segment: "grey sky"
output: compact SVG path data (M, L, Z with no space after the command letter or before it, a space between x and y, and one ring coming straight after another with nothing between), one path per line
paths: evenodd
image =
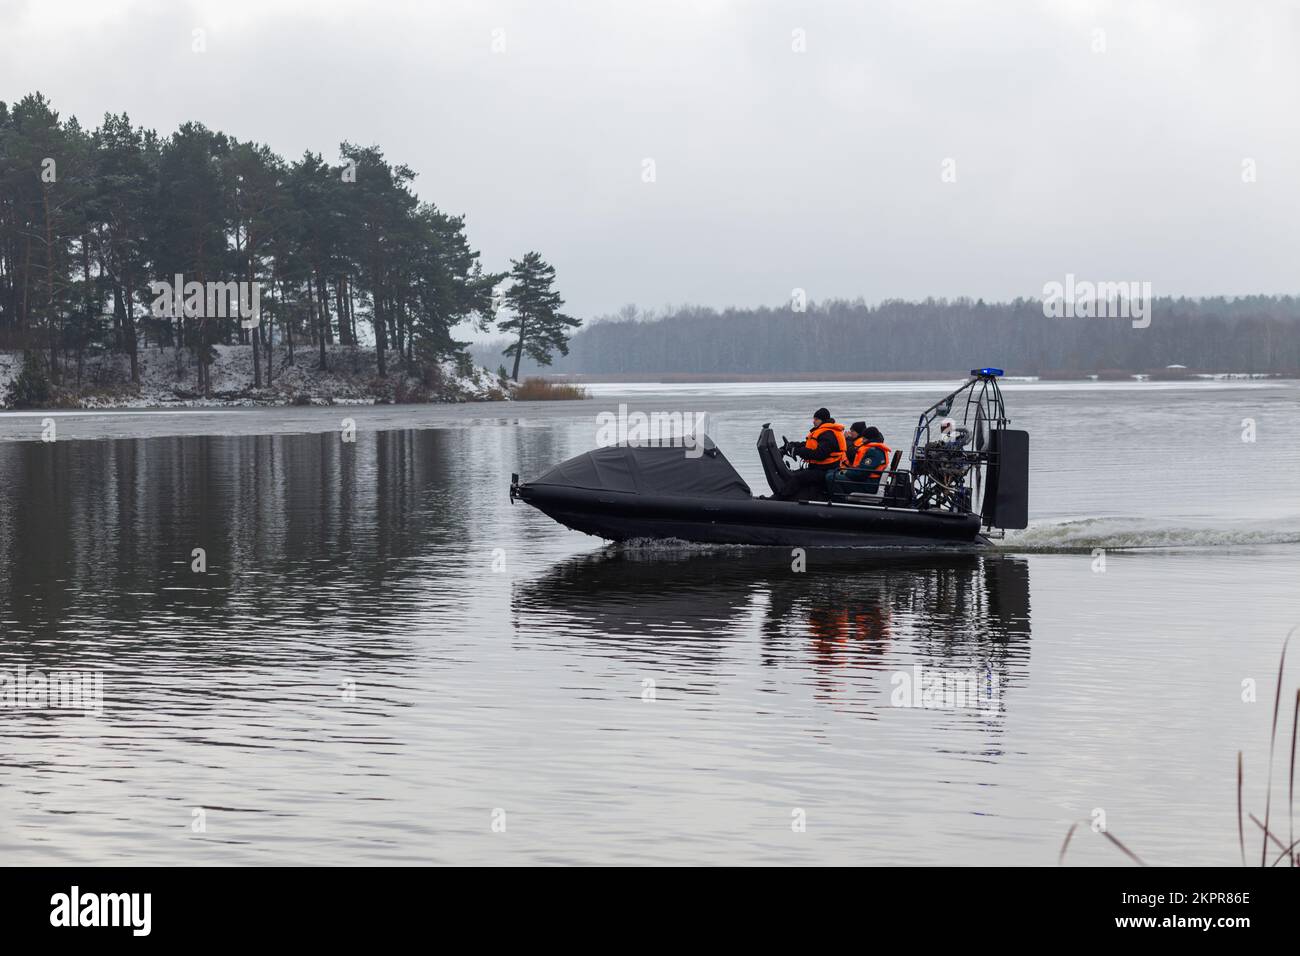
M417 192L449 211L467 214L470 237L491 269L533 248L553 262L572 313L590 317L625 304L778 304L799 286L811 297L1035 296L1068 271L1086 279L1151 280L1156 295L1296 291L1300 251L1300 18L1294 3L1170 2L712 2L708 0L476 2L81 2L0 0L0 100L38 89L92 127L106 111L127 111L135 121L168 132L190 118L294 157L309 147L335 159L339 140L376 144L418 172ZM206 53L191 51L195 28L206 29ZM944 159L955 159L956 182L941 181ZM1257 182L1242 182L1246 159L1255 161ZM646 158L655 162L656 182L642 181ZM805 31L806 53L793 51L796 29Z

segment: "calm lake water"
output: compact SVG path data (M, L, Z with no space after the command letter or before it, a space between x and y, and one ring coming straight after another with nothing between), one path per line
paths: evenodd
M1247 807L1262 816L1270 718L1281 642L1300 617L1300 388L1297 383L1007 384L1009 412L1032 436L1032 528L982 555L810 552L800 574L787 550L609 545L563 528L505 495L511 471L528 477L595 444L597 413L618 408L708 413L710 433L757 493L766 491L753 445L763 421L794 438L821 403L842 420L876 422L894 446L950 383L596 386L591 401L533 405L0 415L0 675L75 670L100 678L101 713L33 706L0 709L0 857L6 864L711 863L1053 864L1070 824L1103 813L1109 830L1151 863L1236 863L1235 755L1245 751ZM1085 825L1068 855L1077 864L1126 862ZM918 674L950 690L942 708L903 694ZM57 442L39 441L45 417L55 421ZM355 443L341 440L342 418L356 421ZM1286 803L1285 785L1275 785L1273 815Z

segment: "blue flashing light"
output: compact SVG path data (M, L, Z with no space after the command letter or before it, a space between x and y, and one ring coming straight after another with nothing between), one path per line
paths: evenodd
M1000 377L1004 375L1004 370L997 368L986 367L979 369L972 369L970 375L981 377Z

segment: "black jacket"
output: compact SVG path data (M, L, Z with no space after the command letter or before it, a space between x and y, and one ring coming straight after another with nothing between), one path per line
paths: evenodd
M818 437L817 448L813 450L808 449L805 441L791 443L790 454L806 461L814 461L826 459L840 451L839 443L833 430L826 430ZM826 470L839 467L838 462L830 465L809 465L809 467ZM828 424L834 424L833 418Z

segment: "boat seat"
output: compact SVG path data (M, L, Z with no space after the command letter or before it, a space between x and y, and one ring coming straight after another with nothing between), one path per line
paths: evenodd
M758 454L763 467L766 479L773 494L780 495L787 486L791 472L786 464L769 423L762 426L757 444Z
M846 497L853 501L863 503L878 503L884 500L885 495L883 487L874 492L859 491L855 491L847 493Z
M887 506L896 507L907 507L912 505L914 496L913 489L913 475L911 471L900 472L898 467L901 459L901 448L894 453L888 473L882 478L881 486L884 491L885 502Z
M865 503L886 502L890 504L901 503L910 499L910 481L896 481L902 450L895 451L887 468L873 488L870 482L858 482L836 481L836 493L856 502ZM901 486L906 486L907 494L901 493Z

